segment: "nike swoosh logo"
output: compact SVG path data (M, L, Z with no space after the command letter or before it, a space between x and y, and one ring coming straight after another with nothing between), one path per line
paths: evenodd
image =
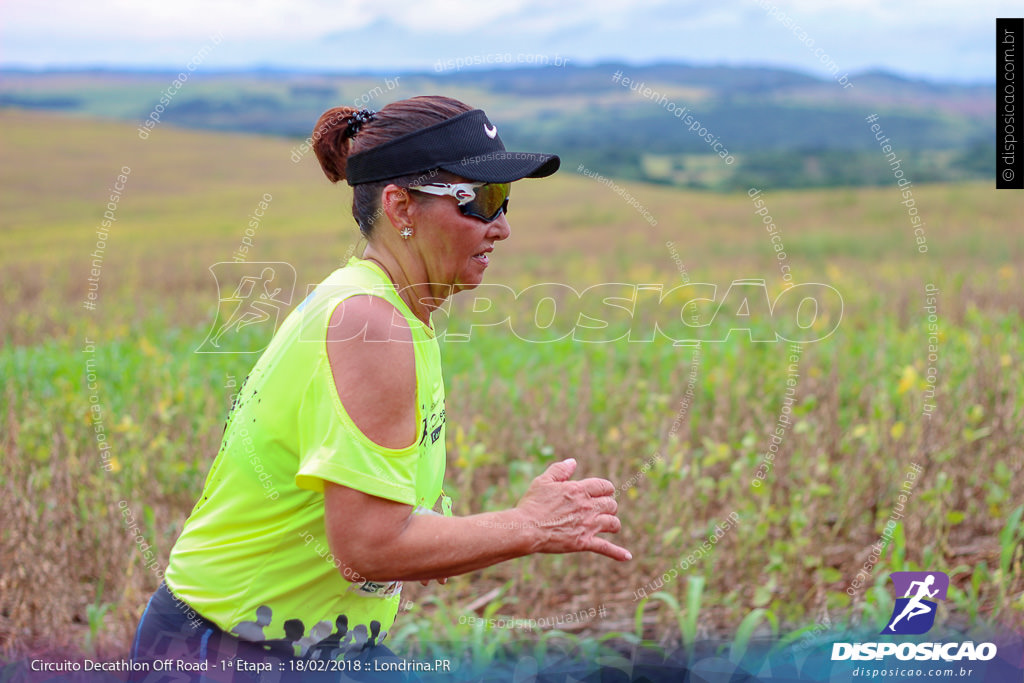
M497 134L497 129L494 125L488 126L486 123L484 126L485 133L489 138L494 139Z

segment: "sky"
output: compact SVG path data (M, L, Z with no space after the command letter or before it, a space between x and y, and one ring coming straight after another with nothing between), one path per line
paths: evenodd
M993 83L995 70L995 18L1024 15L1021 0L717 0L563 0L559 5L543 0L506 0L496 3L421 0L411 3L386 3L375 0L181 0L171 2L127 0L5 0L0 6L0 66L33 68L90 67L180 69L201 52L203 69L215 70L260 67L337 72L447 71L488 65L593 64L609 60L640 64L669 61L697 64L778 66L827 77L826 64L833 61L843 74L878 69L928 80Z

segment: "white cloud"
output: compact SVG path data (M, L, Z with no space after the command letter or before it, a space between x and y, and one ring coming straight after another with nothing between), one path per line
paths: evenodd
M521 51L568 55L578 64L606 60L785 64L813 72L817 66L798 42L760 6L758 0L630 0L566 0L556 5L545 0L507 0L501 3L468 3L456 0L420 0L400 5L369 0L189 0L145 3L135 0L7 0L0 5L0 38L4 63L150 66L179 64L218 32L224 37L209 67L260 64L313 68L396 68L429 64L440 58L488 52ZM1019 0L994 0L981 12L976 4L953 0L843 0L769 0L792 17L846 70L877 66L910 73L989 79L994 17L1019 15ZM339 43L359 48L338 53Z

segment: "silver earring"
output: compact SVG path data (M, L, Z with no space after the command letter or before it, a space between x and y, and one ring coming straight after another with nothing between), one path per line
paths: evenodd
M403 239L408 239L413 235L413 231L410 227L406 227L401 230L400 234Z

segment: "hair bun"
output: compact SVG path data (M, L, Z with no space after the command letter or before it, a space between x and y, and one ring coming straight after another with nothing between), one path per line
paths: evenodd
M374 120L376 112L365 108L352 114L346 119L347 127L343 133L343 137L350 138L356 135L365 123Z
M368 150L402 136L442 122L448 119L471 110L469 106L457 100L441 96L418 96L385 105L379 112L348 106L335 107L324 112L314 127L311 140L312 147L326 177L334 183L347 179L347 164L349 156ZM367 216L376 211L379 206L378 201ZM366 127L372 121L373 125Z
M359 116L360 112L353 107L335 107L323 113L314 128L312 135L312 147L325 175L334 184L346 178L346 161L350 151L350 139L362 127L364 116ZM354 123L356 131L351 131Z

